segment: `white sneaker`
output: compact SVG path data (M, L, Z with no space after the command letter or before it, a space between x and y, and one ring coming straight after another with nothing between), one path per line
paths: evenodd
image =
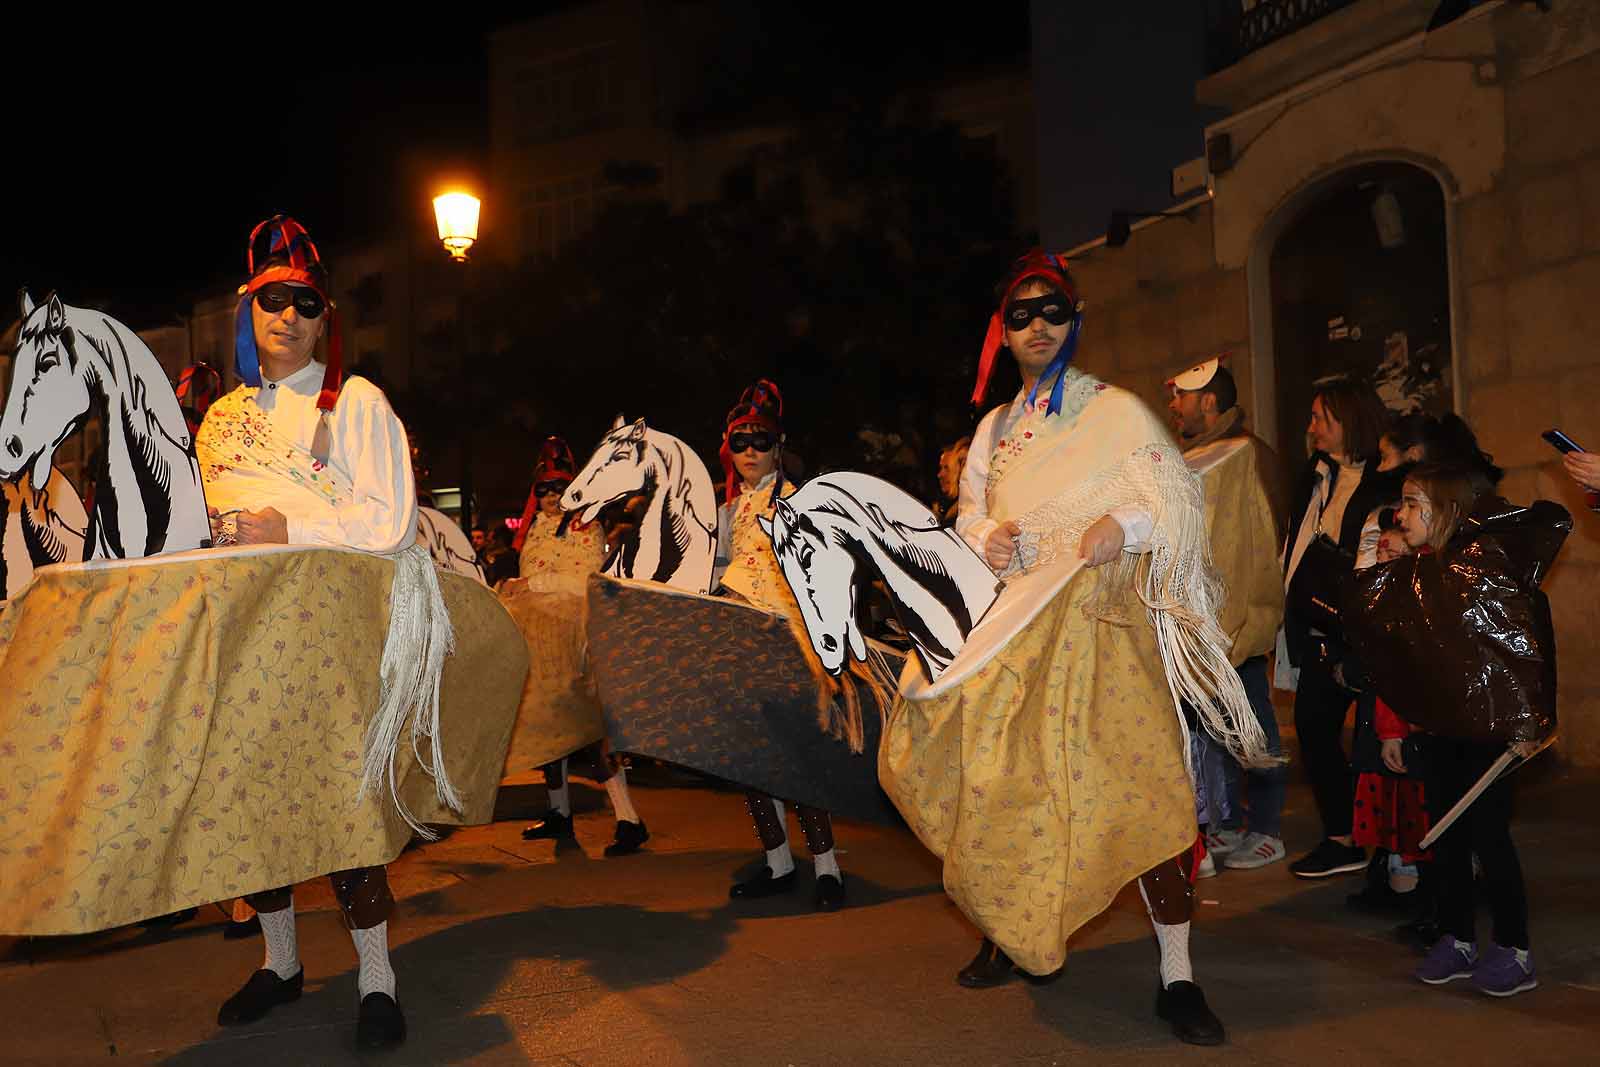
M1219 831L1207 832L1205 836L1205 844L1209 853L1215 856L1224 856L1239 848L1245 836L1245 832L1235 829L1224 829Z
M1195 878L1206 878L1215 877L1217 873L1216 866L1211 853L1207 852L1203 857L1196 869Z
M1252 832L1246 835L1238 848L1224 858L1223 865L1230 869L1253 869L1286 859L1286 849L1282 839Z

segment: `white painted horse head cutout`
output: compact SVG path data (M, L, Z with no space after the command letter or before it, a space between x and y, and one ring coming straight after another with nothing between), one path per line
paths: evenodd
M931 511L902 490L878 478L855 472L841 472L815 477L790 496L777 502L772 517L757 520L770 538L784 577L797 601L813 648L828 672L839 674L847 651L858 660L866 658L866 645L857 620L855 591L858 568L865 567L882 577L895 611L930 679L938 679L998 596L999 583L986 563L952 530L942 528Z
M18 482L27 474L34 486L50 486L55 451L94 414L103 419L105 442L97 463L93 508L86 533L85 558L129 558L194 549L209 544L210 530L195 447L173 388L153 354L132 330L104 313L65 305L55 294L36 305L25 290L21 295L21 317L10 392L0 418L0 481Z
M698 593L709 592L714 565L716 529L715 496L710 476L701 459L678 438L648 427L644 418L630 424L621 414L563 494L560 506L586 523L593 522L606 506L643 494L648 502L638 525L625 534L605 572L620 577L649 580Z

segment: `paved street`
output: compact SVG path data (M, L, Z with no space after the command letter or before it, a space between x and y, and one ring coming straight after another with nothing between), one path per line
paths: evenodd
M781 1064L1223 1063L1572 1063L1589 1059L1600 1032L1599 780L1529 772L1517 833L1529 879L1539 990L1502 1003L1458 984L1433 990L1408 978L1414 957L1388 938L1392 920L1355 916L1343 906L1357 879L1299 883L1280 865L1201 881L1193 951L1198 979L1229 1028L1230 1045L1210 1050L1179 1046L1152 1016L1157 953L1135 891L1079 935L1060 981L975 992L956 987L952 975L976 947L976 935L941 893L938 866L904 829L840 825L851 906L834 916L811 913L808 864L794 896L735 908L725 898L730 876L757 854L740 795L653 767L635 771L635 798L654 835L644 855L604 860L612 824L601 790L577 781L578 846L522 842L520 816L543 805L538 778L501 792L503 820L406 853L390 870L399 903L393 955L412 1036L386 1064ZM260 940L223 941L218 909L160 935L135 929L27 943L0 937L0 1061L8 1065L103 1062L241 1066L354 1062L355 956L323 880L297 891L306 996L252 1026L223 1032L214 1024L217 1005L260 963ZM1312 839L1310 794L1301 786L1290 794L1290 851Z

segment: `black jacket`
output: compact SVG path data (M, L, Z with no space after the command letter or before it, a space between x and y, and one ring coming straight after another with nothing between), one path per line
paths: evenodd
M1362 529L1369 514L1376 508L1393 504L1399 499L1405 475L1405 467L1379 473L1375 457L1363 469L1360 481L1343 514L1337 542L1354 556L1359 550ZM1318 462L1326 463L1332 470L1335 486L1341 471L1339 464L1325 453L1317 452L1312 455L1296 481L1292 496L1283 552L1286 566L1289 552L1311 507ZM1310 643L1309 626L1297 618L1292 610L1286 609L1284 623L1285 635L1292 662L1300 666L1305 660L1303 653Z

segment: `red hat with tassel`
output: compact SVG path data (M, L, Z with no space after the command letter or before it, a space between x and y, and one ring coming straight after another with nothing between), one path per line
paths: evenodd
M1068 335L1057 355L1040 379L1045 382L1055 375L1049 413L1059 411L1062 377L1059 372L1073 358L1081 326L1083 305L1068 269L1065 256L1046 253L1036 248L1014 261L997 308L991 316L981 354L976 382L971 401L975 406L983 404L998 351L1006 342L1005 310L1016 291L1029 281L1039 281L1061 292L1070 307L1071 321Z
M258 224L251 233L247 253L248 282L238 290L241 298L236 313L236 371L247 385L260 387L260 368L249 304L260 291L275 283L304 286L313 290L327 309L328 358L317 406L322 413L332 411L342 386L342 344L335 305L331 296L327 269L304 227L291 217L280 214Z
M541 485L549 492L553 483L560 483L563 488L575 478L576 470L574 455L562 437L551 435L542 443L533 469L533 482L517 532L513 540L513 549L520 552L524 544L529 530L537 514Z
M735 471L729 437L737 428L755 426L768 430L775 438L781 438L783 431L783 402L781 392L776 384L767 379L760 379L742 393L738 403L730 410L725 420L725 429L719 454L725 474L725 502L731 503L741 494L743 486ZM781 493L782 466L781 457L777 467L778 479L777 493Z

